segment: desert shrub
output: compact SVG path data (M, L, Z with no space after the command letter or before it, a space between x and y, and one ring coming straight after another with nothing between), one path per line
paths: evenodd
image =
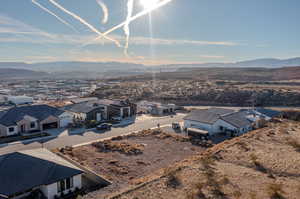
M296 121L300 121L300 111L292 110L286 110L288 111L284 111L283 114L283 118Z
M180 186L181 184L181 182L178 176L177 175L177 171L178 173L179 169L176 169L168 167L168 168L165 169L164 174L167 177L166 184L167 187L176 188Z
M206 199L206 197L202 190L204 188L205 184L203 183L197 183L193 186L192 190L188 191L187 194L186 199Z
M212 194L214 199L223 199L227 198L226 195L220 188L214 187L212 190Z
M244 151L249 151L250 149L245 142L237 142L236 144L240 146Z
M234 191L232 195L236 198L241 198L242 194L240 191Z
M181 184L181 182L177 175L173 173L169 175L168 174L166 183L167 187L169 187L176 188L180 186Z
M143 153L144 147L144 146L140 144L136 144L128 142L121 142L103 141L105 142L101 142L93 143L92 146L93 146L99 150L99 152L115 152L115 151L128 155L138 155Z
M224 176L219 182L220 184L225 185L230 184L230 179L229 181L228 177Z
M271 176L272 175L267 168L265 168L263 164L258 161L258 157L254 154L252 154L254 153L250 154L250 158L252 163L257 171L259 171L263 173L267 173Z
M250 195L250 199L256 199L257 197L255 192L251 192Z
M287 139L287 144L291 146L298 152L300 152L300 144L297 140L293 139L289 139L288 141Z
M282 184L278 184L272 183L274 184L269 184L267 188L268 193L271 199L284 199L286 198L282 195L285 194L285 193L282 188Z
M213 157L205 156L207 157L204 157L200 160L201 164L202 165L204 170L213 169L213 167L215 164L215 159L211 158Z

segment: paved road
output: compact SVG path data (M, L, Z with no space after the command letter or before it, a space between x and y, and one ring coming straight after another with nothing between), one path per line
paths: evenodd
M57 136L50 139L43 139L43 145L41 141L25 141L21 143L3 146L0 147L0 155L12 152L23 150L39 148L44 147L48 149L52 149L60 147L77 145L83 143L95 141L95 140L109 138L115 136L128 134L128 133L156 127L159 122L161 126L170 124L173 122L181 122L184 116L183 114L179 114L171 118L172 117L155 118L155 117L143 119L137 119L135 123L125 127L114 128L110 131L104 132L95 131L91 131L85 132L81 134L69 134L65 132L60 135L58 134Z

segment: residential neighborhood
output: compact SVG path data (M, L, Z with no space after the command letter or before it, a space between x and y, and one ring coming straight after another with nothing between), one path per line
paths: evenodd
M45 104L31 103L19 104L0 112L0 133L3 145L6 141L8 145L16 143L16 145L24 140L39 139L47 140L48 137L55 140L58 132L68 131L70 135L66 135L61 138L67 139L72 136L71 131L84 133L92 130L96 133L101 132L108 135L109 137L110 128L103 132L104 125L111 125L117 129L120 123L130 127L136 122L142 125L147 117L152 123L154 128L166 128L173 129L167 131L183 136L188 136L193 140L205 135L205 139L209 140L225 134L233 137L242 135L254 129L261 128L267 122L276 117L281 117L281 112L269 109L261 108L254 108L240 109L212 107L208 108L192 109L171 104L166 104L155 102L144 101L133 103L128 99L124 100L110 99L99 99L95 97L88 97L84 98L77 98L59 106L53 106ZM100 177L106 173L95 173L87 168L68 157L64 157L65 152L72 149L73 145L61 145L63 150L52 152L44 148L28 149L6 154L0 156L0 176L1 182L5 182L5 186L1 186L0 191L0 197L17 199L22 198L44 197L49 199L62 198L78 194L83 194L82 190L88 191L91 185L86 180L95 182L95 178L100 182L106 182L107 179ZM172 125L160 126L164 118L174 119ZM202 147L210 145L203 145L208 141L192 142ZM30 176L36 176L38 172L40 174L31 181ZM158 121L153 124L154 118ZM72 147L68 149L63 147ZM31 168L30 165L36 165Z

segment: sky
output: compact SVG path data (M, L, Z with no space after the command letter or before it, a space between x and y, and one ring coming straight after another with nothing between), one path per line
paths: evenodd
M98 35L74 18L56 7L47 0L35 0L70 25L66 25L28 0L0 0L0 62L26 62L30 63L60 61L82 61L105 62L109 61L141 63L150 65L155 64L172 64L218 62L229 62L261 58L288 58L300 56L300 0L253 0L249 1L241 0L175 0L136 20L130 24L130 35L128 55L124 54L125 36L122 28L110 33L108 38L95 39ZM108 23L102 24L104 13L95 0L54 0L65 8L79 16L102 33L126 20L127 10L127 0L102 0L109 10ZM135 0L133 14L140 12L144 9L139 0ZM122 45L119 47L109 39L117 40Z

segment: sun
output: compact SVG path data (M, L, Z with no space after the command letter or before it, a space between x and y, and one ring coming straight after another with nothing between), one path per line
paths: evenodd
M160 0L140 0L141 5L146 9L150 9L153 8L158 4Z

